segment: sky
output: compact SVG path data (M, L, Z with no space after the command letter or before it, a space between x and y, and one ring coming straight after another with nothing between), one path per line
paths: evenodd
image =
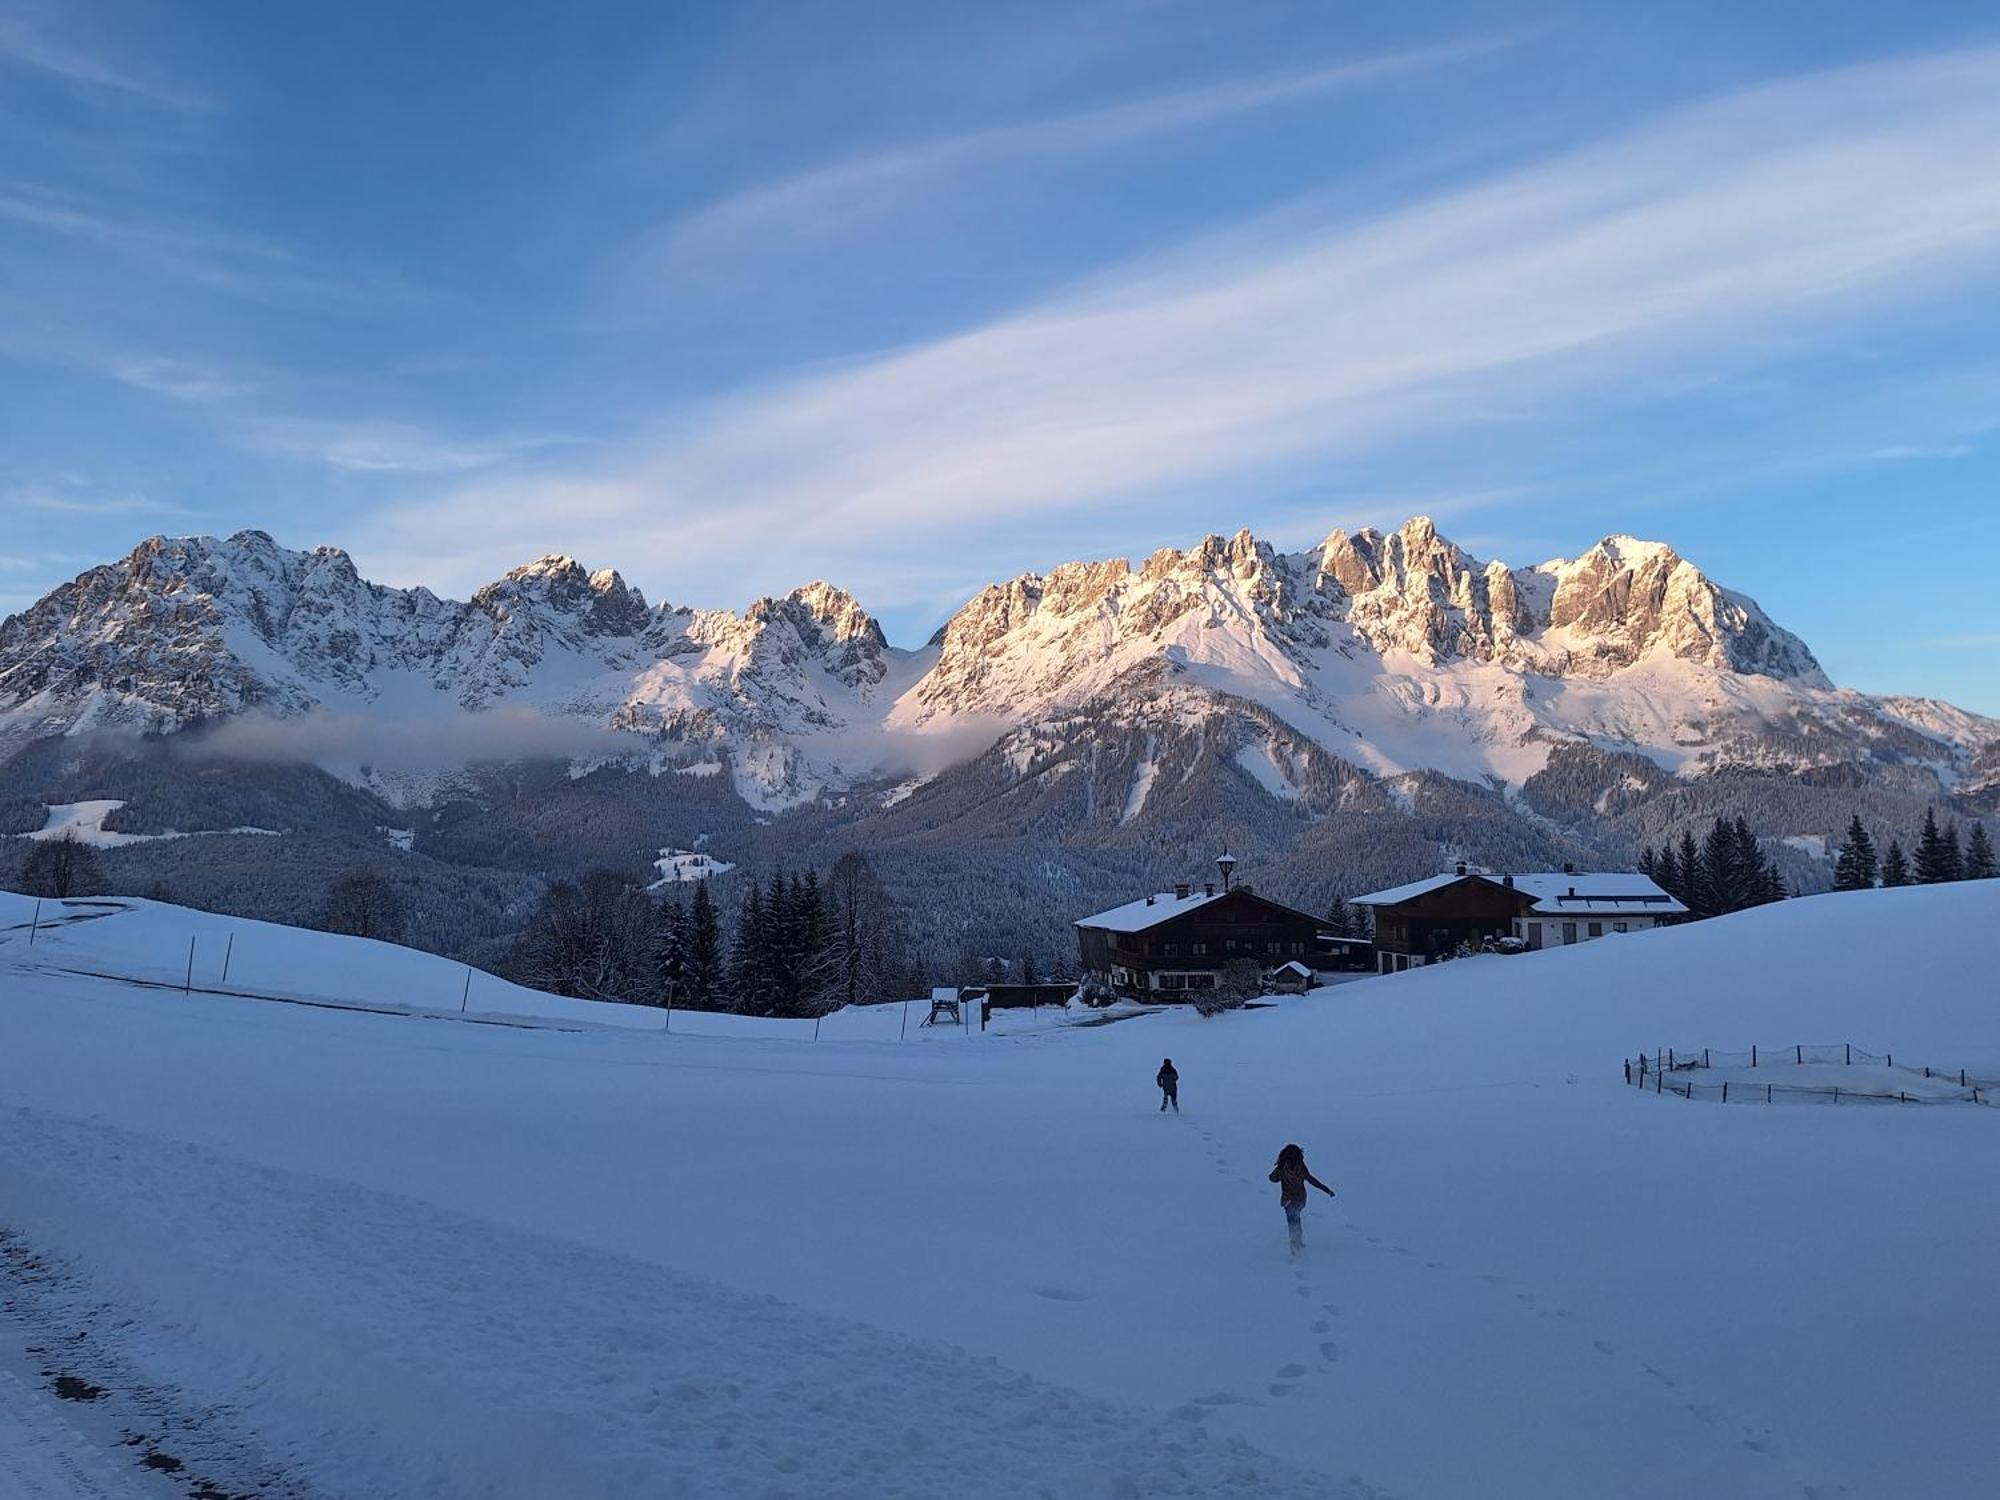
M1526 565L1622 532L1665 541L1808 640L1838 683L2000 710L2000 17L1988 4L1690 3L988 3L260 5L0 0L0 610L13 610L152 534L266 529L288 547L343 546L369 578L457 595L545 552L619 570L654 602L734 607L822 576L852 590L901 644L916 644L983 583L1079 557L1134 556L1246 527L1286 551L1423 513L1475 556Z

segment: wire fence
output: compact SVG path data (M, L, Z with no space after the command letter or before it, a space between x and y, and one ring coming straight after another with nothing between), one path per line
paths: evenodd
M1625 1082L1646 1091L1720 1103L1926 1104L1959 1103L2000 1106L2000 1078L1977 1076L1965 1068L1949 1069L1927 1064L1897 1063L1892 1053L1876 1054L1844 1044L1795 1044L1774 1048L1755 1046L1743 1051L1706 1048L1660 1050L1624 1060ZM1852 1070L1845 1082L1831 1081L1830 1069Z

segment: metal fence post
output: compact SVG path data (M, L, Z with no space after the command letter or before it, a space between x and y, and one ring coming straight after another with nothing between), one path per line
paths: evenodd
M1802 1065L1803 1061L1802 1054L1802 1045L1795 1045L1795 1065Z
M1751 1066L1754 1068L1758 1066L1757 1045L1753 1043L1751 1050Z
M28 946L34 946L39 928L39 919L42 906L42 901L38 898L35 903L34 912L31 922L30 941Z
M228 934L225 950L225 958L222 970L220 982L226 986L233 950L233 931Z
M1725 1079L1721 1086L1722 1090L1721 1101L1727 1104L1728 1100L1728 1083Z
M1767 1104L1772 1103L1772 1086L1767 1083Z
M195 938L191 935L189 945L189 951L186 975L184 983L184 994L191 994L191 984L196 942Z
M467 964L461 1002L461 1015L465 1014L469 1003L469 990L472 977L472 970Z

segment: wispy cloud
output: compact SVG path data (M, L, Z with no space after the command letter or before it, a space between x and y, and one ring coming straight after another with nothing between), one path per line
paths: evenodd
M124 384L187 403L204 404L233 400L251 395L258 388L255 382L240 373L210 361L135 353L120 353L104 361L104 372Z
M1136 494L1253 477L1277 464L1323 459L1481 413L1537 416L1556 401L1570 414L1626 381L1680 365L1727 369L1755 365L1773 334L1828 339L1893 298L1951 295L1960 276L1992 272L2000 238L2000 52L1984 49L1825 73L1708 102L1617 139L1360 224L1337 225L1124 268L981 328L843 368L749 390L678 421L671 437L590 472L476 486L375 520L373 544L386 561L435 560L447 538L469 571L552 541L679 573L755 545L771 553L910 553Z
M326 264L270 236L194 219L113 209L75 194L55 192L32 183L0 180L0 218L84 244L180 280L254 302L333 309L370 308L418 301L418 291L402 278L369 269Z
M29 491L9 496L4 503L7 507L77 516L187 515L187 508L139 495L93 495L46 491Z
M172 110L202 110L211 107L208 99L200 93L136 72L53 36L18 16L0 16L0 64L30 70L80 89L109 94Z
M346 420L315 417L275 416L250 418L240 428L246 443L281 456L306 459L351 472L385 474L425 474L458 473L488 468L568 441L560 437L536 436L471 439L446 436L411 422L383 420Z
M629 271L671 278L697 260L728 260L749 249L780 243L791 245L853 230L948 179L958 181L998 163L1055 157L1078 158L1170 133L1468 61L1515 44L1509 36L1484 36L1316 66L1271 72L1129 99L1118 103L851 156L718 200L643 235L623 258Z
M1935 637L1917 642L1921 646L1932 649L1955 650L1983 650L2000 648L2000 632L1976 632Z

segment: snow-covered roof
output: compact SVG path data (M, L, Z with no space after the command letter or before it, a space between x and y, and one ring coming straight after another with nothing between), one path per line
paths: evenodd
M1220 899L1225 892L1195 889L1186 898L1169 891L1142 898L1079 920L1073 925L1122 933L1132 933L1148 929L1160 923Z
M1289 960L1272 971L1274 974L1291 971L1303 977L1312 978L1313 971L1306 965L1296 960Z
M1469 877L1451 873L1446 873L1352 898L1350 905L1379 906L1394 905Z
M1630 872L1556 873L1515 874L1514 885L1534 898L1533 912L1540 914L1572 914L1583 911L1683 913L1688 909L1646 875Z
M1467 875L1441 874L1351 899L1352 904L1371 907L1395 905L1468 878L1500 885L1508 883L1531 898L1533 914L1570 915L1588 912L1682 914L1688 909L1651 879L1635 872L1541 872L1504 875L1479 872Z

